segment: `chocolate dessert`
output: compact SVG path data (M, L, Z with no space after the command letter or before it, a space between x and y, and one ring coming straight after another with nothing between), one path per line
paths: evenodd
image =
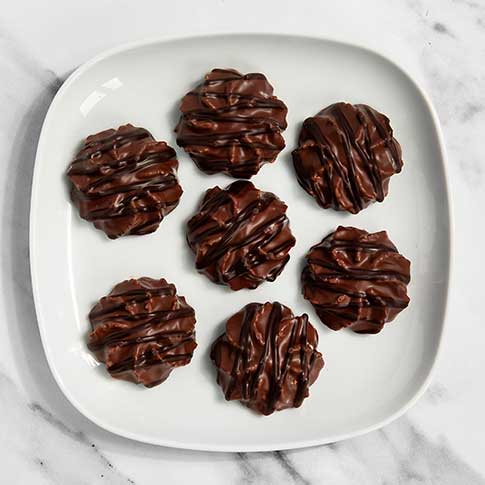
M96 228L104 231L109 238L113 239L127 235L143 235L155 231L164 217L176 207L182 194L182 189L177 178L178 164L175 151L164 142L156 141L146 129L138 128L129 124L120 127L116 130L112 129L90 136L84 141L82 148L71 163L67 173L71 184L71 197L83 219L93 222Z
M294 167L300 184L317 202L321 207L357 213L375 201L382 202L388 192L389 180L392 175L401 171L403 165L400 145L393 136L393 131L387 117L367 105L359 104L336 103L320 111L316 116L308 118L304 121L299 138L298 148L292 152Z
M289 252L296 242L291 232L286 214L287 205L273 194L258 189L249 181L236 181L225 189L215 187L207 191L196 214L187 223L187 241L196 258L196 269L218 284L228 285L232 290L247 288L254 289L265 281L274 281L282 271L289 259Z
M336 330L347 327L358 333L377 333L381 331L385 323L392 321L404 309L408 306L410 300L407 294L407 285L410 280L410 262L398 252L395 246L389 239L385 231L373 233L351 227L338 227L337 230L312 247L306 257L307 263L302 274L303 293L305 298L311 302L322 322L330 328Z
M196 322L194 310L183 297L177 295L175 286L162 279L158 280L146 277L130 279L116 285L108 295L100 299L89 314L92 330L88 338L88 346L99 361L104 363L112 377L151 387L156 386L166 380L173 369L190 363L196 345L194 328Z
M237 178L249 178L258 172L263 164L273 162L285 145L281 132L287 128L286 117L287 109L284 103L273 95L273 88L263 74L258 73L242 74L232 69L214 69L205 76L205 80L186 95L181 102L180 110L182 114L176 129L178 145L184 148L201 170L209 174L224 173Z
M317 351L318 335L314 327L309 323L307 315L295 316L289 308L279 303L250 303L227 321L226 330L214 343L211 350L211 358L217 369L217 382L222 387L226 400L237 400L257 412L266 415L283 409L299 407L305 398L309 396L309 388L315 381L324 365L321 353Z

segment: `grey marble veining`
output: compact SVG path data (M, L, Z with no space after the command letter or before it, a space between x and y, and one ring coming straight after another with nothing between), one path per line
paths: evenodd
M465 484L472 485L485 483L483 478L455 454L446 441L432 442L405 417L377 432L345 442L303 450L269 453L247 453L223 454L225 460L235 464L235 483L246 484L266 483L271 484L285 483L299 485L318 483L359 483L363 484L388 483L435 483L444 485ZM9 444L9 457L11 465L18 462L23 474L45 475L55 483L80 483L136 484L135 480L119 470L116 466L84 432L70 427L37 402L27 402L14 383L6 375L0 374L0 385L3 398L0 402L0 414L10 416L3 430L12 439ZM133 447L149 448L153 455L164 459L164 449L132 443ZM210 464L212 454L190 452L191 455L203 456ZM182 480L172 483L187 483Z
M9 417L2 425L2 432L9 437L8 450L3 449L2 453L8 452L9 467L12 479L16 479L21 483L31 483L32 477L49 483L78 484L84 483L135 484L133 480L117 470L110 461L82 431L72 429L37 402L27 402L15 385L6 375L0 373L0 386L2 397L0 404L0 415Z
M485 200L482 146L485 124L485 3L480 0L428 1L345 1L332 5L308 1L307 10L294 2L268 2L264 5L248 0L248 9L259 7L259 18L272 19L271 26L237 14L237 5L227 1L207 1L203 5L182 1L170 7L149 0L143 9L122 0L114 11L108 2L83 1L69 7L59 0L41 8L36 2L22 0L8 5L0 14L0 141L0 152L3 163L0 175L1 258L0 303L0 447L4 484L146 484L150 483L271 484L408 484L471 485L485 483L483 420L485 392L481 384L485 363L483 347L485 332L481 315L484 227L482 210ZM380 36L399 54L410 56L418 67L436 107L445 132L456 219L456 267L445 344L433 384L419 403L402 418L378 431L340 443L311 449L264 453L215 454L174 450L129 441L107 433L85 419L66 401L50 373L40 341L32 299L28 255L28 223L30 186L37 139L48 105L68 72L99 50L131 39L160 34L160 18L171 18L163 26L167 35L187 32L187 13L192 12L193 31L249 30L289 31L338 37L353 35L358 42ZM110 15L115 20L108 25L100 20ZM153 10L149 18L139 11ZM87 33L84 23L89 19L91 27Z

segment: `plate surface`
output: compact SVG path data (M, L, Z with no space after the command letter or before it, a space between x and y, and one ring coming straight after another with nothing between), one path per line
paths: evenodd
M50 367L61 389L76 408L99 425L115 433L141 441L174 447L220 451L247 451L285 449L337 441L379 427L405 411L425 389L436 357L442 335L450 266L451 227L443 145L437 119L425 95L401 69L383 57L362 48L319 39L273 35L246 35L240 34L161 41L133 45L101 55L76 71L60 89L46 117L38 148L33 185L31 215L31 260L34 295L41 334ZM288 146L275 163L264 166L253 181L259 188L274 192L289 205L288 214L297 243L286 269L274 283L265 283L256 290L231 291L216 285L195 271L191 254L185 242L184 226L207 188L232 182L228 177L204 175L176 144L173 130L178 118L178 105L181 98L212 67L233 67L243 72L264 72L275 88L275 94L287 103L289 127L284 135ZM79 218L69 200L65 171L85 135L129 122L147 128L158 138L177 148L180 163L179 176L185 192L179 205L152 235L108 240L103 233ZM222 331L224 321L248 302L276 300L290 306L296 314L307 312L320 334L319 345L327 364L302 407L261 418L238 403L224 401L208 356L210 344ZM404 172L391 178L389 197L354 216L321 209L297 184L290 158L302 120L335 101L369 104L389 116L405 160ZM411 305L377 336L359 336L350 331L332 332L323 325L300 293L300 275L304 253L339 224L352 225L371 231L386 229L398 249L412 261ZM175 370L164 384L150 390L110 378L85 347L90 307L121 279L143 276L166 277L196 310L198 347L191 365Z

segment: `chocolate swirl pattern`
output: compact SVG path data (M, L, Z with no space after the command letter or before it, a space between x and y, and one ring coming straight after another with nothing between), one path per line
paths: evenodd
M175 151L164 142L157 142L147 130L127 124L116 129L112 129L87 137L82 148L70 165L67 174L71 183L71 197L83 219L93 222L96 228L104 231L109 238L114 239L128 234L139 235L151 233L157 229L162 219L176 207L182 194L182 189L178 182L177 175L178 164Z
M226 400L238 400L248 407L261 414L268 415L276 411L300 406L305 398L309 396L309 388L315 381L324 365L321 353L317 351L318 335L315 329L309 322L306 314L296 317L289 308L277 302L267 304L253 303L247 305L227 321L226 330L214 343L211 350L211 358L217 369L217 382L222 387Z
M306 257L307 264L302 273L303 293L305 298L311 302L322 322L335 331L347 326L357 333L377 333L381 331L385 323L393 320L404 309L408 306L410 300L407 294L407 285L410 280L410 262L398 252L385 231L372 233L350 227L338 227L336 231L325 238L318 244L312 247Z
M112 377L151 387L155 386L166 380L173 369L190 363L193 352L197 345L195 339L195 314L193 308L187 304L184 297L177 296L175 286L167 283L164 279L157 280L145 277L125 281L116 285L108 296L101 298L88 315L93 329L88 338L88 347L100 362L105 363L108 371Z
M273 95L273 89L263 74L258 73L242 74L232 69L215 69L205 76L205 80L183 98L180 108L182 115L176 128L177 142L191 157L200 169L209 174L222 172L237 178L248 178L257 173L264 163L273 162L285 145L281 132L287 127L286 119L287 109L284 103Z
M293 161L299 183L322 207L357 213L375 201L382 202L388 192L389 180L392 175L401 171L403 165L400 146L394 137L388 118L367 105L359 104L336 103L322 110L315 116L305 120L300 133L298 148L292 152Z
M196 269L217 283L227 285L233 290L244 288L254 289L264 281L274 281L289 260L289 251L296 243L291 231L286 213L287 206L272 193L260 191L249 181L238 181L233 183L224 190L215 187L207 191L197 214L190 219L187 226L187 241L196 256Z

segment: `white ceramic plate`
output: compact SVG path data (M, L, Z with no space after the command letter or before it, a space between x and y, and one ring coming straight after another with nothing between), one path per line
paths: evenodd
M287 449L337 441L381 426L404 412L425 389L436 358L443 328L450 266L451 227L443 145L437 118L426 96L400 68L379 55L358 47L314 38L243 34L192 38L136 44L101 55L78 69L60 89L46 117L38 148L33 185L31 215L31 258L33 287L41 335L50 367L61 389L76 408L100 426L125 437L156 444L184 448L223 451ZM69 201L65 170L84 136L129 122L149 129L156 137L176 147L173 130L177 120L179 99L212 67L233 67L245 72L264 72L275 87L275 94L288 104L288 128L284 135L288 146L275 163L264 166L253 181L259 188L274 192L289 204L288 214L297 243L288 265L276 282L263 284L258 290L233 292L214 284L196 272L185 240L184 228L205 190L217 184L225 186L232 180L224 176L207 176L179 149L179 176L185 192L178 207L152 235L111 240L79 217ZM299 314L306 311L317 328L326 365L302 407L261 418L238 403L224 401L208 356L210 343L222 332L224 320L249 302L281 301ZM340 100L368 104L387 114L404 151L405 170L391 179L389 197L354 216L321 209L297 184L290 159L301 121L327 105ZM299 279L304 253L339 224L352 225L371 231L386 229L401 252L412 261L411 305L377 336L359 336L350 331L332 332L319 322L310 305L301 297ZM165 383L151 390L110 378L103 367L96 363L86 348L87 314L95 301L123 279L142 276L166 277L196 310L198 347L191 365L175 370Z

